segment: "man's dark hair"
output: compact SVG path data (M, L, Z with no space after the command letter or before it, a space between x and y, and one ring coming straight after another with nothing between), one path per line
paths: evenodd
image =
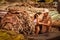
M38 15L42 14L40 13L42 12L37 12Z

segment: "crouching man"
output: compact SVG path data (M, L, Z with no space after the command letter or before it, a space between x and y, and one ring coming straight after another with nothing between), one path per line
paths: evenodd
M42 25L40 26L41 28L41 33L44 33L52 31L51 30L51 25L52 23L51 18L48 13L49 13L49 10L48 9L44 9L44 11L42 13L43 16L41 20L38 20L39 25Z

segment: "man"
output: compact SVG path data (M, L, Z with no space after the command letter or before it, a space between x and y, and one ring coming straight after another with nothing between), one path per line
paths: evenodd
M42 29L42 23L41 25L42 21L43 15L42 12L40 15L39 13L37 20L37 24L39 32L37 33L41 33Z
M48 9L44 9L42 14L42 18L40 15L41 18L39 18L38 22L40 26L41 30L42 33L49 32L50 32L51 28L52 20L51 22L51 17L48 15L49 11Z
M34 19L35 27L35 31L36 35L38 35L40 30L40 24L38 22L40 19L41 12L38 12L38 13L34 15Z

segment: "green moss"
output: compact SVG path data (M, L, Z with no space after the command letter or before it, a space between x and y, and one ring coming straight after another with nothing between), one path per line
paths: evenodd
M19 36L18 34L14 39L15 40L24 40L24 36L22 35Z
M24 36L21 34L16 34L15 32L11 31L0 31L0 40L24 40Z

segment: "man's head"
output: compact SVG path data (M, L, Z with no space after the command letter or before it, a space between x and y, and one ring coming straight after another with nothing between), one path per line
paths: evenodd
M48 9L44 9L43 12L44 16L48 16L49 10Z

